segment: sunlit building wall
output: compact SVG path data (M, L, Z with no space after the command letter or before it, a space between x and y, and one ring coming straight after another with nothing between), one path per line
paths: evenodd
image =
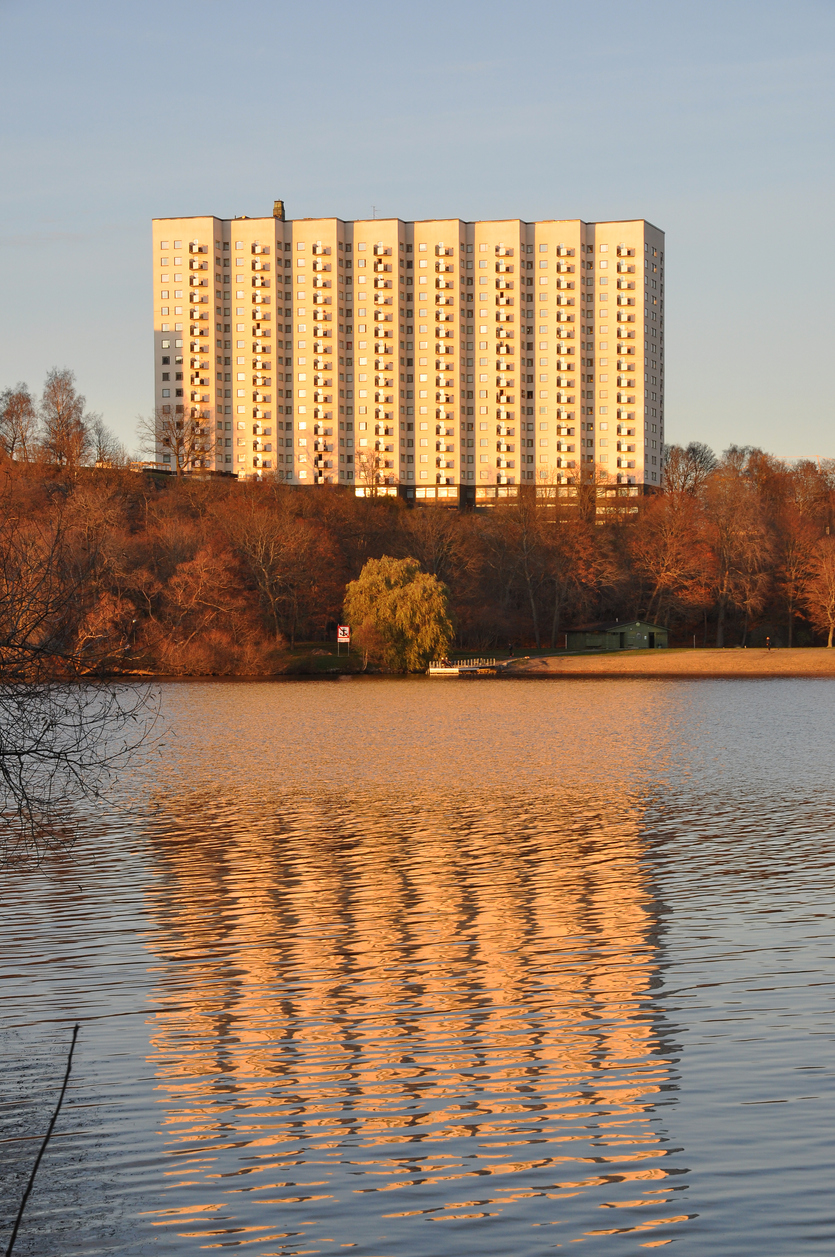
M660 484L664 427L664 233L644 220L598 223L563 221L372 220L347 222L334 218L285 221L279 202L273 217L223 219L204 217L153 220L155 404L159 416L184 415L200 424L195 466L251 478L269 474L298 485L423 486L561 485L592 478L624 486ZM172 456L160 445L156 457L163 467Z

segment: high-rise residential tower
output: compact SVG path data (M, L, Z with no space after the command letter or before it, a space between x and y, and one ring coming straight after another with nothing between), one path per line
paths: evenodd
M155 219L154 224L155 407L161 425L182 421L194 430L191 465L250 477L272 474L297 485L414 486L418 497L431 486L468 486L484 497L500 485L572 484L584 479L640 487L660 484L664 433L664 233L647 222L392 220L286 219L278 201L272 217ZM170 443L158 445L158 460L163 467L172 461Z

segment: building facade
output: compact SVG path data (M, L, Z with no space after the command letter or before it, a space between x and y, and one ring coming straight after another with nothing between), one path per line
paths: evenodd
M192 430L189 465L246 477L273 475L298 485L337 485L396 492L399 485L428 486L567 485L586 479L637 487L660 485L664 434L664 234L646 221L431 221L309 219L285 222L281 201L271 217L156 219L153 224L155 404L159 425L182 425ZM156 459L163 468L178 456L160 440Z

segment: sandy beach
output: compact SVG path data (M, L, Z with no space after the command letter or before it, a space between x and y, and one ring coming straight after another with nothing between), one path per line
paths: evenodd
M610 652L592 655L557 655L513 660L500 669L499 675L510 677L585 677L608 676L641 677L835 677L835 650L821 647L791 649L739 648L706 648Z

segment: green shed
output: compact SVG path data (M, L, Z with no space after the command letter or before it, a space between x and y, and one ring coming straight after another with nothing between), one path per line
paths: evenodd
M568 650L602 650L666 648L668 644L668 630L660 625L638 620L630 622L611 622L580 625L566 632L566 646Z

